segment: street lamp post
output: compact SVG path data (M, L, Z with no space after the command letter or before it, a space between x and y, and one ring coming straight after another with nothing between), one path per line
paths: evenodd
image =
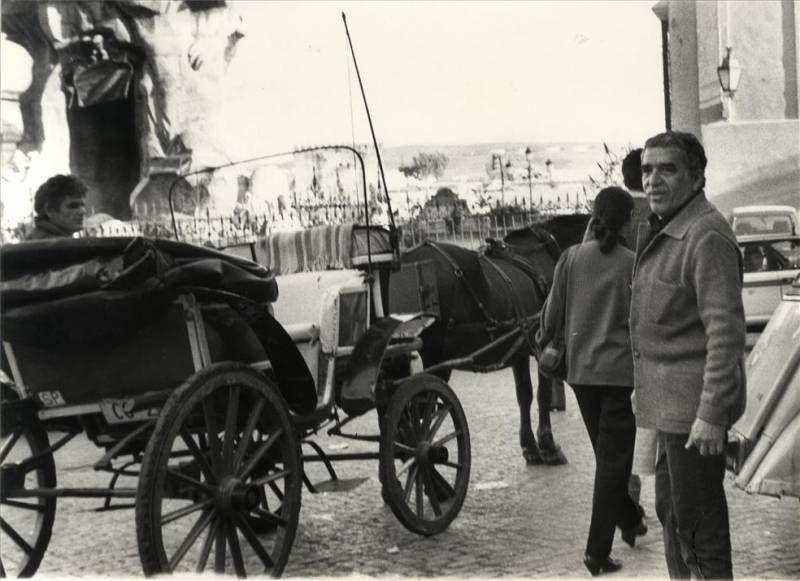
M533 204L532 191L532 151L530 147L526 147L525 153L525 157L527 162L527 171L529 187L529 204L532 209Z
M504 175L504 168L501 157L498 153L498 163L500 172L501 184L501 205L503 206L505 205L504 192L504 184L505 180Z
M502 199L503 205L505 205L504 192L504 183L505 179L504 174L508 171L510 176L510 170L512 165L509 159L503 166L501 163L501 185Z
M498 168L500 173L501 185L501 203L504 207L505 203L504 197L505 181L505 167L502 161L502 155L500 151L499 151L492 154L492 168Z

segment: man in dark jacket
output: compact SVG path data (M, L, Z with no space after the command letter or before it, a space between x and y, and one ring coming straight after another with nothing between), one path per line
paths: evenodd
M635 406L638 426L656 429L659 448L656 465L656 511L664 529L665 557L671 577L730 578L732 574L728 510L723 486L727 430L744 411L745 393L742 359L745 345L745 323L742 303L741 264L737 241L728 223L704 195L706 157L702 146L693 134L667 131L646 141L642 157L642 181L651 209L650 228L637 253L634 265L630 319L631 343L634 359Z
M70 237L83 228L86 211L86 200L87 188L83 182L74 176L64 175L55 175L42 184L36 192L34 200L35 218L35 228L26 239L31 240L60 237Z

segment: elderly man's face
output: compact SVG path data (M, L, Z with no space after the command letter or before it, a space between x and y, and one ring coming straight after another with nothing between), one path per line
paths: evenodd
M660 217L668 216L677 210L691 195L702 187L703 177L702 172L691 170L686 154L680 149L672 147L652 147L644 150L642 157L642 182L651 210Z
M63 230L70 233L74 233L82 229L84 225L84 219L86 212L86 201L84 196L69 196L64 198L56 209L52 209L48 208L46 211L48 219L50 222Z

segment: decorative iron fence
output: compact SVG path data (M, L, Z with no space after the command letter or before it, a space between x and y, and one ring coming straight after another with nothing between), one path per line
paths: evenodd
M316 225L352 222L365 223L363 206L340 204L299 205L298 210L293 209L273 214L258 214L247 211L236 212L233 216L215 217L208 214L202 217L175 216L175 224L178 240L219 248L252 242L273 232L298 230ZM506 211L483 215L452 215L439 218L418 218L397 222L402 246L409 247L426 240L448 241L470 248L476 248L485 242L486 238L502 238L511 231L544 221L565 211L541 212L510 208ZM92 224L91 218L87 220L89 224L79 237L144 236L155 238L175 239L171 216L162 215L157 217L135 219L128 221L111 220L100 224ZM3 242L14 242L25 239L32 225L3 230ZM386 225L386 215L373 214L370 218L371 224Z
M474 249L484 244L487 238L503 238L510 232L534 224L543 222L556 214L520 211L500 214L459 216L449 217L438 219L417 219L406 222L400 226L401 238L403 246L413 246L425 240L431 240L452 242L465 247Z

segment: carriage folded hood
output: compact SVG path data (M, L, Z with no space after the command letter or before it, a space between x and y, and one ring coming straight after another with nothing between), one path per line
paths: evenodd
M270 271L256 264L201 247L168 241L139 238L111 238L86 240L48 240L24 243L3 248L0 258L3 279L0 283L0 293L4 339L40 345L56 345L115 336L124 336L128 331L155 316L183 289L201 287L228 291L261 303L276 300L277 285Z

